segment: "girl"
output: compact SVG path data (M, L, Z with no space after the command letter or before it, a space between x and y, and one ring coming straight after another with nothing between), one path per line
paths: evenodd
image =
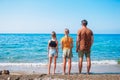
M56 60L58 56L58 42L56 38L56 33L53 31L51 35L52 38L53 39L49 40L48 45L48 55L49 59L48 68L48 74L50 74L50 70L53 57L54 59L54 70L53 74L55 74L56 66Z

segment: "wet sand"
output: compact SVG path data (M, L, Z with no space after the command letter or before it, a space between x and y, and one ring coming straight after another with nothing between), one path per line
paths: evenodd
M62 75L62 64L58 64L56 70L56 74L54 75L52 75L53 67L51 70L51 75L47 75L47 65L30 65L32 66L28 65L27 66L25 65L0 65L0 70L8 70L10 71L10 75L0 75L0 80L120 80L120 65L118 64L92 64L91 70L91 74L89 75L86 74L86 64L83 65L83 69L82 74L78 74L78 69L77 64L74 64L72 65L71 74L69 77L67 74L67 69L66 71L66 75Z
M40 73L45 74L46 74L48 70L47 69L48 65L47 67L47 64L42 65L40 64L37 65L35 64L36 65L32 64L27 65L25 64L18 64L20 65L12 64L5 64L7 65L4 64L2 65L0 65L0 70L9 70L11 74L12 73L16 73L29 74L42 74ZM120 73L120 64L92 64L91 69L91 71L89 72L94 73ZM71 73L78 73L78 64L72 64ZM62 64L57 64L56 71L57 74L62 74ZM83 66L82 73L86 73L86 66L87 68L86 64L83 64ZM53 64L51 68L51 74L53 71ZM68 69L66 66L66 71L67 73L67 69Z

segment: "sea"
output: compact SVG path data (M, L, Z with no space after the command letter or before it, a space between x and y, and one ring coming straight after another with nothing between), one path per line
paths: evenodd
M27 64L46 64L48 63L48 52L47 50L48 42L51 38L51 35L49 34L9 34L5 33L7 34L0 34L0 64L22 64L20 63ZM94 42L91 48L91 59L93 64L117 64L118 61L120 61L120 34L94 34ZM76 40L77 34L69 34L71 35L68 35L72 37L74 42L73 43L73 56L72 61L73 63L77 63L79 59L78 57L78 53L76 53ZM62 52L60 42L61 38L65 35L63 34L57 34L57 39L59 43L58 45L59 49L58 57L57 59L57 63L62 63ZM84 56L84 62L86 62L86 58Z

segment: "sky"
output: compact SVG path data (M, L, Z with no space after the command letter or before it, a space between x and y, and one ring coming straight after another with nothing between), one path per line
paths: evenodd
M78 31L81 27L81 20L85 19L89 22L88 23L87 27L91 29L92 30L94 34L120 34L120 0L0 0L0 33L50 33L53 31L55 31L57 33L63 33L65 28L68 28L70 31L70 33L77 33Z

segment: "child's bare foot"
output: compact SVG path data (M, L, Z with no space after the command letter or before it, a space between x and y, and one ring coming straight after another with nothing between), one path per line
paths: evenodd
M48 75L50 75L50 72L48 72Z

